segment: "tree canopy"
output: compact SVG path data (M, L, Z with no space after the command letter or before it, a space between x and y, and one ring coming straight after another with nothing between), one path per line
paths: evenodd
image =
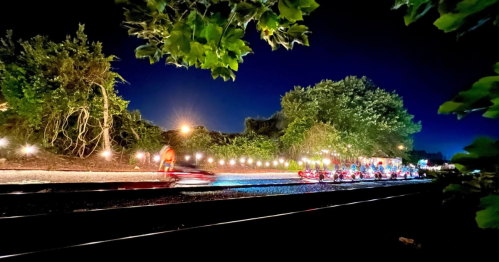
M421 130L421 123L413 123L413 118L403 106L402 98L394 92L388 92L375 86L373 82L365 77L359 78L351 76L342 80L334 82L330 80L323 81L312 87L305 88L297 86L294 90L286 93L281 102L282 110L288 124L285 135L281 139L288 148L300 144L306 139L306 131L315 126L315 123L323 123L322 129L327 129L338 135L339 139L332 137L324 140L329 142L323 145L323 149L345 153L350 156L404 156L404 151L412 149L412 142L411 135ZM401 144L405 150L398 149Z
M211 70L214 79L221 77L226 81L230 79L235 80L234 71L238 71L239 63L243 63L243 57L253 52L248 43L243 40L246 28L251 21L255 21L257 29L261 34L261 38L268 42L274 51L281 45L287 49L292 49L295 43L308 46L308 27L297 23L304 20L303 16L309 14L319 6L314 0L182 0L116 0L117 3L124 5L125 11L125 18L124 25L129 28L128 33L142 39L148 40L146 44L140 46L135 50L136 58L148 58L152 64L159 61L166 55L166 63L187 68L191 66Z

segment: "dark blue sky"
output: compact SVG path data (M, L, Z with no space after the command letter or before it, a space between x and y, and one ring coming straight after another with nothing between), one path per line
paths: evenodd
M130 101L130 109L139 109L144 117L167 129L173 128L177 115L196 115L197 122L213 130L225 132L241 132L244 128L243 122L246 117L268 117L280 109L280 97L295 86L312 86L324 79L340 80L349 75L368 76L379 86L390 91L395 89L404 99L405 105L417 121L422 120L422 131L414 136L416 149L432 152L440 151L449 157L473 141L475 137L482 135L499 137L499 120L484 119L478 112L459 121L455 116L437 114L438 106L481 77L492 75L491 65L499 61L499 29L487 26L469 34L457 41L454 33L444 34L433 26L434 14L408 27L403 22L404 10L391 11L393 0L375 1L344 1L318 0L320 7L303 22L314 32L310 36L310 47L296 46L291 52L284 49L272 52L270 46L259 37L254 24L249 24L245 40L249 41L255 53L247 56L241 65L235 83L212 79L209 71L192 68L188 70L164 65L164 60L152 66L147 60L139 60L134 57L134 50L143 41L128 36L126 30L120 26L123 16L123 10L114 4L114 0L60 1L37 1L33 0L4 4L0 10L0 30L13 29L15 38L27 39L37 34L46 35L57 42L76 31L79 23L86 24L86 32L91 40L103 42L105 54L118 56L121 60L112 66L131 84L118 85L119 94Z

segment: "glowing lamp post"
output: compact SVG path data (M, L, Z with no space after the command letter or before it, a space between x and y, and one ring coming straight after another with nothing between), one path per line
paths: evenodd
M198 161L202 158L202 154L200 153L196 153L195 157L196 161L196 165L198 165Z
M184 124L181 128L181 131L184 135L190 132L191 130L191 128L189 126L185 125Z
M284 167L288 167L289 165L289 163L287 162L283 164L286 166Z
M103 153L102 151L102 156L107 159L111 156L111 152L109 151L104 151Z
M405 149L404 148L403 144L402 146L401 144L398 148L401 150Z
M7 138L1 138L0 141L0 148L2 148L8 146L8 142Z
M298 163L300 166L304 164L302 163L304 162L300 161Z
M186 161L189 161L190 157L188 154L187 156L185 156Z
M230 165L233 165L231 166L235 165L235 160L231 159L230 161Z
M261 161L258 161L257 164L258 168L259 167L262 165Z
M251 165L253 163L253 159L251 158L249 158L247 162Z
M33 146L27 145L26 145L22 150L25 155L28 156L29 156L29 155L34 153L35 149Z
M223 166L225 163L225 161L224 160L221 160L220 159L219 164Z
M269 162L266 162L265 165L266 166L268 167L270 164Z
M209 158L208 161L210 164L214 161L213 160L212 158Z
M154 161L157 162L161 161L160 160L160 156L159 155L155 155L154 157Z
M245 158L241 158L240 161L241 164L244 164L245 162Z
M282 159L279 159L279 161L282 165L284 163L284 159L280 158Z
M273 161L273 165L276 166L278 165L278 162L277 161Z
M141 153L137 153L136 156L137 159L142 159L144 156L144 154L140 152Z

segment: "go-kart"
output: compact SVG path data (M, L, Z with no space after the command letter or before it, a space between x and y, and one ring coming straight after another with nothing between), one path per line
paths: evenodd
M201 185L206 185L212 182L216 181L216 175L211 172L197 169L192 166L183 166L179 168L172 171L159 171L159 173L163 174L167 177L173 178L175 186Z

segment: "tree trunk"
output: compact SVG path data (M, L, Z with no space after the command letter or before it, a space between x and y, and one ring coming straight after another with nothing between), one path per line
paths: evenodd
M103 99L103 116L104 120L103 127L103 141L102 139L103 145L103 150L106 151L110 152L110 143L109 122L109 107L107 93L103 85L100 85L101 89L102 89ZM107 161L110 161L110 158L106 158Z

